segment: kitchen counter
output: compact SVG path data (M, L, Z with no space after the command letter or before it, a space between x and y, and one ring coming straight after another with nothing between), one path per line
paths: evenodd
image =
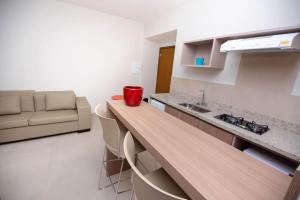
M143 101L139 107L129 107L125 105L124 101L107 101L108 108L127 128L134 136L154 157L159 162L163 168L188 195L193 200L205 199L210 200L225 199L238 200L242 199L246 200L261 200L265 199L279 200L283 199L291 183L292 178L261 162L249 156L199 129L188 124L179 119L159 110Z
M209 108L212 112L205 113L201 113L190 110L178 105L178 103L184 103L182 102L193 103L185 101L188 99L179 96L168 94L154 94L150 97L180 110L196 117L213 125L232 133L253 143L261 146L277 153L300 163L300 135L290 131L271 126L269 131L261 135L256 134L227 123L213 117L224 113L220 113Z

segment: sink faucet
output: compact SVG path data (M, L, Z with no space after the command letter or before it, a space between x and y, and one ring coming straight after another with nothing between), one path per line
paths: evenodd
M205 91L204 90L200 90L201 94L202 92L202 97L201 95L197 104L198 105L205 106L206 105L205 100ZM200 100L201 97L201 102Z

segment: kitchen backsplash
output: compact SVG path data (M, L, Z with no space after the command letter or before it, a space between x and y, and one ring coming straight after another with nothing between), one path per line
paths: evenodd
M270 126L270 127L274 127L290 131L300 135L300 124L298 124L280 119L270 116L243 109L230 105L225 104L214 101L207 101L207 99L206 98L205 103L207 108L216 112L221 113L234 114L232 115L243 117L249 121L254 121L260 124L266 124ZM170 94L177 97L177 99L181 99L182 101L183 102L198 103L201 98L198 97L200 96L194 96L190 94L179 91L177 91L173 89L174 90L171 90Z
M235 85L231 86L215 83L176 77L172 77L171 89L171 93L187 98L194 102L199 101L201 94L200 90L205 90L205 100L209 108L218 111L242 116L250 120L254 120L258 123L262 123L286 129L300 134L300 96L291 96L291 94L300 65L300 53L278 54L265 54L247 54L243 55L240 65Z

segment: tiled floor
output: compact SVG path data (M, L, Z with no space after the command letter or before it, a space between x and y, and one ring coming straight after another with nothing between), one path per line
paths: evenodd
M92 128L90 132L68 134L2 145L0 145L0 199L3 200L97 200L106 200L115 199L113 189L109 188L103 191L99 191L97 187L98 183L100 164L104 144L102 138L100 124L95 116L93 116L92 124ZM120 194L120 200L129 200L130 192ZM129 181L122 183L122 188L126 189L130 187Z

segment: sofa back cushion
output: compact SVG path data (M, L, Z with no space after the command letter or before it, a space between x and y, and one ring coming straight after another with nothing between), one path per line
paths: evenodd
M74 92L72 91L42 91L40 92L35 92L34 96L35 110L37 111L56 110L60 107L64 107L66 103L64 99L65 96L72 96L74 99L74 105L70 103L70 106L66 106L71 108L70 109L76 109L75 102L76 97ZM64 105L55 105L55 102L59 104L60 104L60 101L64 101L61 103ZM48 102L47 100L47 96L51 95L50 99L50 103L48 99ZM67 98L67 101L71 101ZM47 102L49 104L47 108ZM61 97L61 99L57 99L60 97ZM62 96L59 95L63 94L62 95Z
M21 101L20 96L1 96L0 99L0 115L18 114L21 113Z
M34 97L35 112L36 111L45 111L45 92L35 92Z
M62 93L57 93L51 94L51 93L46 95L46 109L47 111L54 110L72 110L76 108L76 98L74 93L66 92Z
M19 96L21 99L21 111L24 112L34 112L34 102L33 97L34 91L32 90L21 90L19 91L0 91L0 97L7 96Z

